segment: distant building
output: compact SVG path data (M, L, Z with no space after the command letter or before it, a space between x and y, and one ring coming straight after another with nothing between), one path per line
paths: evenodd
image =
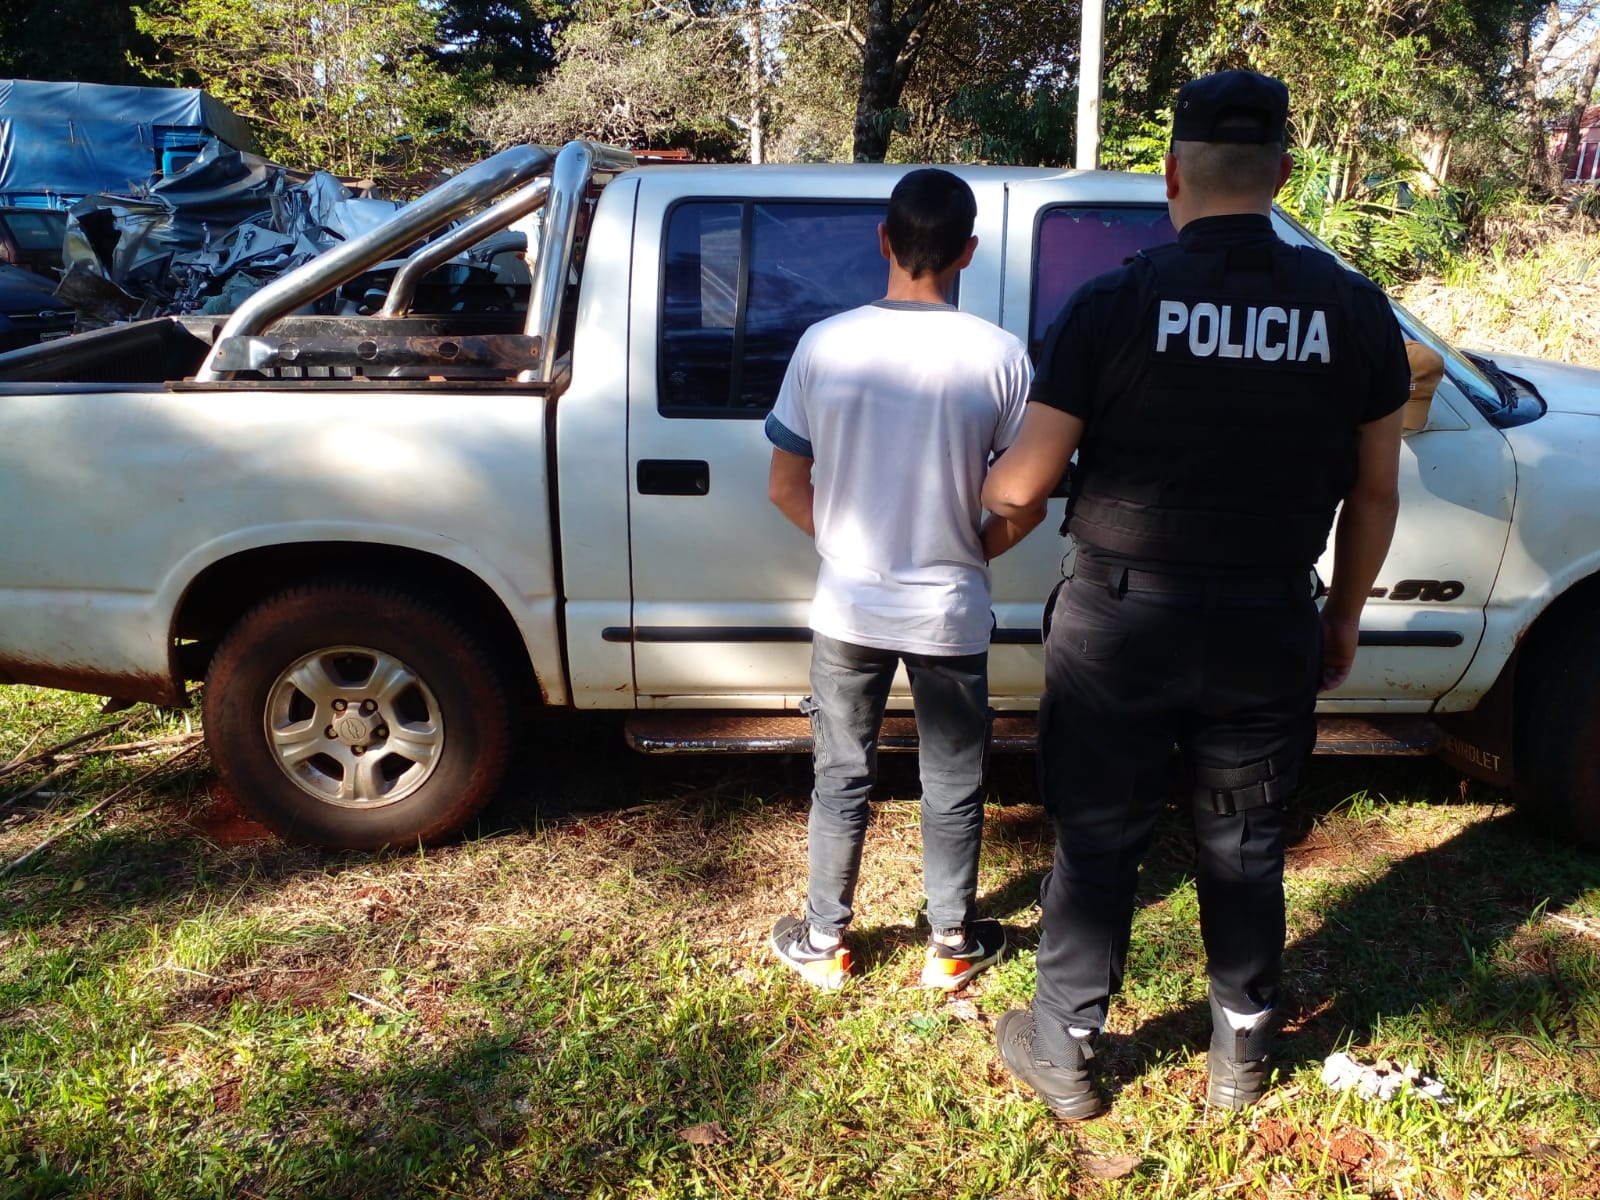
M1578 152L1564 179L1570 182L1600 182L1600 104L1586 108L1580 122ZM1554 155L1559 156L1567 149L1567 129L1564 123L1551 135L1551 150Z
M238 150L253 150L253 140L245 121L208 93L191 89L0 79L0 203L30 207L65 207L87 195L104 193L129 194L186 165L209 139L215 138Z

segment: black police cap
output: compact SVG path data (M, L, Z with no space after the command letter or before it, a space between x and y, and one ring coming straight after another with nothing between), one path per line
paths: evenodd
M1283 144L1288 106L1288 89L1281 81L1252 71L1229 70L1202 77L1187 84L1180 90L1175 104L1172 137L1174 141L1220 142L1250 144Z

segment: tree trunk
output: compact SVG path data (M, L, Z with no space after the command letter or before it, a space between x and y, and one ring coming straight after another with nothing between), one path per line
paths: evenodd
M862 55L862 73L854 127L853 160L860 162L883 162L889 144L892 122L891 113L898 105L907 80L926 41L926 32L946 0L911 0L896 19L893 0L868 0Z
M1558 0L1548 0L1544 17L1544 27L1538 42L1534 43L1532 22L1519 22L1512 26L1512 39L1521 61L1516 64L1519 106L1523 115L1529 157L1528 184L1538 188L1550 188L1556 181L1556 172L1550 149L1550 141L1537 88L1543 64L1562 32L1561 12Z
M1581 144L1583 127L1583 118L1591 102L1597 82L1600 77L1600 36L1596 36L1589 45L1585 65L1566 124L1566 139L1559 165L1559 179L1565 180L1571 176Z
M754 164L764 163L765 122L762 23L759 0L746 0L750 16L746 31L748 43L748 83L750 98L749 141L749 161Z
M880 162L885 158L889 138L886 113L897 103L898 95L893 83L895 59L899 48L894 42L894 24L892 18L892 0L869 0L864 44L862 48L862 74L854 126L853 157L855 161Z
M1448 131L1419 126L1414 135L1414 144L1427 176L1422 185L1429 194L1436 194L1447 179L1452 147L1451 135Z

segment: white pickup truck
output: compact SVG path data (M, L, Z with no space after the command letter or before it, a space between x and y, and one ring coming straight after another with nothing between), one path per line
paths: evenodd
M518 147L476 166L356 239L252 296L230 319L160 318L91 332L0 356L0 679L176 705L203 678L205 727L214 761L247 808L287 838L369 848L437 840L459 829L498 787L527 710L629 709L629 743L644 751L807 750L808 602L817 566L813 546L767 503L763 421L799 333L817 319L880 296L887 278L874 235L899 166L636 166L624 152L575 142L558 152ZM1504 785L1555 827L1600 843L1600 374L1532 360L1459 355L1402 312L1408 335L1437 347L1447 366L1424 427L1404 438L1400 530L1362 619L1362 650L1348 683L1322 699L1322 751L1443 754L1467 773ZM959 169L978 197L978 252L959 282L959 305L1036 344L1076 283L1173 234L1158 177L973 166ZM1042 673L1040 609L1070 550L1050 524L996 564L992 683L996 748L1026 749ZM532 277L503 311L414 313L417 280L470 243L536 213ZM411 256L375 312L350 314L352 281L439 227L451 230ZM911 743L908 719L886 724L886 747ZM1284 238L1311 238L1279 215Z

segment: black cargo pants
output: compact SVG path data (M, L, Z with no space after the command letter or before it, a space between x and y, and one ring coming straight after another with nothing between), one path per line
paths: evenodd
M1181 793L1194 816L1197 888L1211 987L1224 1006L1239 1013L1257 1013L1277 1002L1285 926L1283 887L1284 803L1315 737L1314 705L1321 667L1321 633L1308 570L1239 577L1193 577L1118 569L1081 553L1076 575L1059 590L1046 643L1046 687L1040 710L1039 786L1057 834L1054 862L1041 890L1043 935L1038 953L1035 1013L1067 1027L1099 1030L1123 977L1140 863L1150 845L1153 827L1174 786L1173 747L1182 755Z

